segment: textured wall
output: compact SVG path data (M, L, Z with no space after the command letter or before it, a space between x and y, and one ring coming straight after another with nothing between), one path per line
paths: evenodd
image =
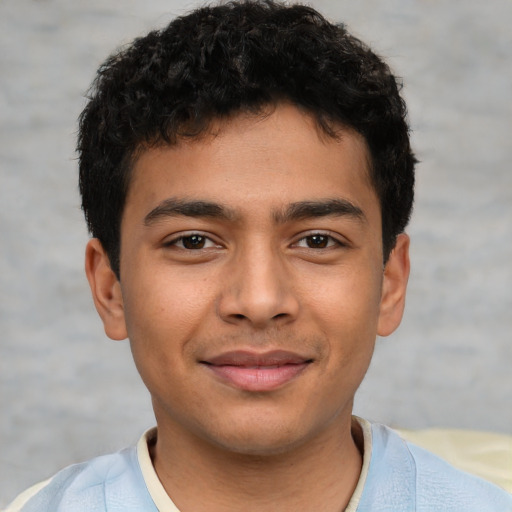
M372 419L406 427L453 426L512 433L512 174L510 170L512 159L512 1L503 0L453 2L448 0L338 1L318 0L311 3L334 19L342 20L379 51L405 80L415 147L420 161L415 215L410 228L413 266L406 317L397 334L379 342L373 364L358 397L355 411ZM48 476L64 465L130 444L153 420L148 397L134 369L127 344L107 341L93 308L82 269L83 252L87 236L79 208L74 147L77 115L84 103L83 95L99 63L113 48L185 11L193 3L182 0L122 0L0 0L0 505L30 483Z

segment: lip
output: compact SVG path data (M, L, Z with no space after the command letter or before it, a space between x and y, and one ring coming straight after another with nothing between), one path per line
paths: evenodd
M271 391L281 387L301 374L312 363L311 359L289 351L277 350L260 353L239 350L223 353L201 362L205 367L216 375L219 379L227 384L242 390L256 392Z

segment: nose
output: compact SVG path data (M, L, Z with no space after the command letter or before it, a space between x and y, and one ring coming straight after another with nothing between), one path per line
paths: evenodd
M238 255L234 257L226 271L225 279L218 303L218 313L225 322L239 324L249 324L254 328L260 329L293 321L297 316L299 309L299 301L293 287L294 283L283 257L273 247L261 247L239 251Z

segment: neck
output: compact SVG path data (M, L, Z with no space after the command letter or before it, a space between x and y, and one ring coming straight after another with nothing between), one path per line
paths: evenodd
M300 510L305 512L317 510L339 512L345 509L357 484L362 466L362 446L356 446L351 428L359 429L359 425L352 425L350 417L333 425L313 439L279 454L257 455L233 453L189 434L184 436L172 429L159 426L156 445L151 450L155 469L166 491L181 512L225 512L235 510L244 510L248 512L257 512L277 509L283 512Z

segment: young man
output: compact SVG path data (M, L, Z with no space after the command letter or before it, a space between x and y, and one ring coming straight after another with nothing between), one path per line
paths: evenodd
M387 336L401 323L409 268L407 225L413 201L414 164L399 86L385 64L366 46L307 7L250 1L200 9L141 39L108 60L100 70L79 123L80 186L84 211L93 237L86 249L86 270L96 306L109 338L130 340L135 363L151 394L158 427L146 433L136 447L68 468L22 495L9 510L34 511L323 511L512 511L512 498L503 490L459 471L402 439L385 427L352 417L353 397L369 365L377 335Z

